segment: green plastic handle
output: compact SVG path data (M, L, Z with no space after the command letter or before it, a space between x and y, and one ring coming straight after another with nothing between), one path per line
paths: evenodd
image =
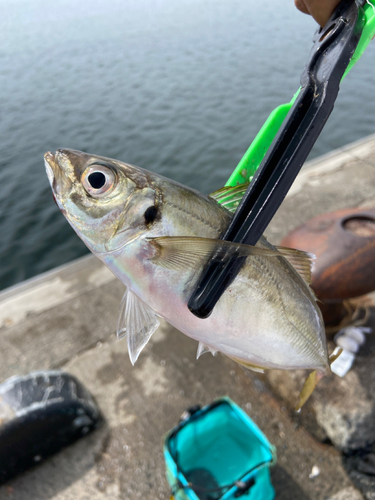
M273 110L244 155L228 180L225 186L233 186L251 181L253 177L286 117L301 89L298 90L290 102L279 106ZM349 64L342 78L344 78L361 56L369 43L375 37L375 0L367 0L363 9L366 20L360 40Z

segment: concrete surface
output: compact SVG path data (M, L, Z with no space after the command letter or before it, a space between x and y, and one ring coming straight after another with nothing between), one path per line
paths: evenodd
M360 500L362 497L358 491L351 487L347 488L345 488L341 490L337 493L328 499L329 500Z
M228 395L246 411L277 448L278 462L271 475L278 499L287 500L355 500L375 498L369 476L355 473L345 457L329 443L327 422L341 417L345 408L360 408L358 415L372 415L375 396L365 383L373 377L371 341L363 348L354 368L344 380L333 376L318 388L313 403L297 415L289 410L303 381L301 372L269 372L269 376L259 376L244 370L228 358L206 354L196 362L195 357L197 344L163 322L133 368L129 362L125 341L117 341L114 334L119 305L124 288L95 257L89 256L0 293L0 382L13 375L21 375L37 369L61 368L77 376L96 398L107 422L103 428L0 488L0 499L31 500L162 499L169 499L169 490L164 475L162 437L178 420L183 411L194 404L207 404L220 395ZM277 243L288 231L318 213L345 207L375 204L375 135L316 161L301 173L292 190L267 231L270 241ZM319 400L323 409L332 403L331 417L324 414L319 420ZM372 427L365 440L375 442ZM310 477L313 466L319 467L319 475ZM336 394L334 401L325 399L331 393Z

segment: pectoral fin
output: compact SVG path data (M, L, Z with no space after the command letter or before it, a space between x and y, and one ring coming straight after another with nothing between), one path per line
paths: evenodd
M232 258L246 257L251 255L270 256L270 257L281 256L277 250L273 250L221 240L196 237L157 237L155 238L148 238L148 241L153 244L156 250L155 254L151 259L154 263L163 267L178 271L182 271L188 268L195 268L204 264L210 256L217 261L224 262Z
M130 290L126 288L121 304L117 328L117 337L120 338L127 336L128 349L130 361L134 365L144 347L150 339L153 333L156 331L160 324L156 314L151 308L140 299Z

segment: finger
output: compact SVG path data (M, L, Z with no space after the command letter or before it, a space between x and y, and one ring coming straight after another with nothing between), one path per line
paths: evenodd
M305 4L304 0L295 0L295 5L297 9L305 14L310 14L310 13L308 9Z
M316 20L319 25L323 27L326 23L339 3L339 0L295 0L295 4L298 10L306 14L310 14Z

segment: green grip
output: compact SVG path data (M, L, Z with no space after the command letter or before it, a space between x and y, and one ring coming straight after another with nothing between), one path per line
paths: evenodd
M280 105L273 110L260 130L228 180L225 186L233 186L251 181L256 171L260 165L264 157L299 93L299 88L290 103ZM361 56L369 43L375 37L375 0L366 0L366 4L363 9L366 20L365 25L360 40L349 64L342 78L344 78Z

